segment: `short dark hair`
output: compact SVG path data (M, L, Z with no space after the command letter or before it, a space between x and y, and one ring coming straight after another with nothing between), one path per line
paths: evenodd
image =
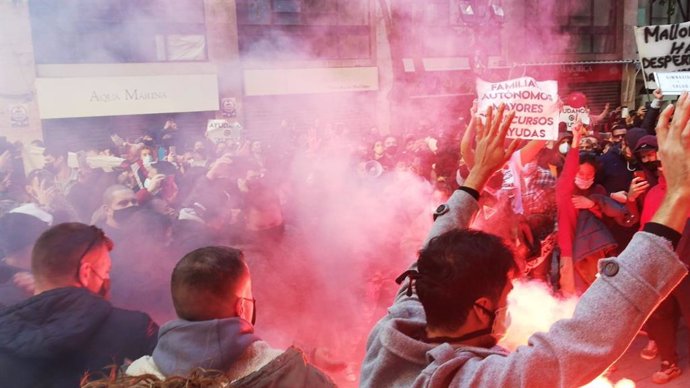
M52 156L57 159L57 158L62 157L66 160L68 156L68 152L67 150L60 147L52 146L47 146L44 150L43 155L46 156Z
M190 321L198 321L225 318L220 301L227 301L230 294L234 292L239 282L248 272L244 260L244 256L241 250L224 246L210 246L194 250L188 253L178 262L173 271L171 281L171 291L174 307L179 318Z
M592 152L588 152L586 151L584 152L580 152L579 155L579 163L580 165L584 164L588 164L591 165L597 172L600 168L600 163L598 158L596 154Z
M458 329L465 321L475 301L481 297L497 299L508 281L509 272L517 269L513 253L499 237L478 230L454 229L434 238L419 252L418 267L419 277L415 282L415 288L426 314L428 327L453 331Z
M109 251L113 249L113 243L99 227L81 223L72 222L55 225L40 235L33 246L31 269L35 276L45 279L58 279L63 280L76 276L82 257L89 251L103 243Z

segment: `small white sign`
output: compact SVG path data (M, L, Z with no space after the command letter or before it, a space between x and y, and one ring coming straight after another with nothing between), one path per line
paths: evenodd
M590 125L589 109L585 107L575 108L568 105L564 105L560 113L559 120L561 122L565 122L567 125L567 130L571 132L575 123L579 120L586 125Z
M690 91L690 72L673 72L671 73L654 73L658 87L659 87L664 95L679 95L686 91Z
M480 112L485 112L489 106L497 107L504 102L507 110L515 110L516 114L506 137L511 138L547 140L556 140L558 136L558 121L559 117L558 96L558 85L556 80L538 81L528 76L496 83L492 83L477 79L477 92L479 103L478 108Z
M228 140L240 140L242 129L242 125L238 122L225 119L209 119L207 126L206 137L216 144Z

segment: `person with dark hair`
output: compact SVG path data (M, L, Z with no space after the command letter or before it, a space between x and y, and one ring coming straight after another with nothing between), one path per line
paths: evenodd
M332 381L316 368L306 362L304 354L294 346L285 351L273 349L253 333L256 316L256 302L253 297L249 269L240 250L222 246L211 246L190 251L176 265L171 278L171 292L174 306L178 319L166 323L161 329L159 341L151 356L145 356L133 362L127 369L127 375L153 375L161 379L176 375L186 376L198 368L222 370L231 379L231 387L335 387Z
M78 173L77 169L71 168L68 163L68 153L66 150L56 147L46 147L43 153L44 157L44 169L49 171L55 175L57 185L63 195L67 195L73 186L78 180Z
M401 286L393 305L373 329L367 343L367 352L362 367L360 387L486 387L575 388L589 383L620 357L627 348L655 306L675 288L688 271L673 250L680 238L690 206L690 100L685 93L679 101L676 115L671 119L673 108L666 109L661 116L658 132L669 185L669 193L650 223L634 237L629 247L619 257L603 260L600 264L600 276L581 298L572 318L555 322L549 331L533 334L527 344L511 353L496 345L506 323L505 314L513 269L509 253L496 241L475 232L457 232L467 227L478 207L477 200L484 184L515 150L515 143L505 152L504 142L514 114L503 120L503 105L497 113L489 108L485 126L479 125L476 162L463 186L453 194L447 203L436 210L435 221L421 252L419 260L397 279ZM469 242L472 233L486 243L479 245ZM468 279L469 284L453 284L451 279ZM496 256L488 257L486 253L490 248Z
M78 385L82 376L89 371L98 371L110 365L122 365L126 359L135 359L150 352L156 344L158 326L144 313L124 310L113 307L108 301L110 277L110 251L113 247L112 241L97 227L78 223L62 223L47 230L37 239L32 252L31 269L35 279L35 294L27 300L0 310L0 380L4 385L14 387L73 387Z
M563 170L556 183L556 196L558 216L558 242L561 250L560 265L560 291L567 296L573 295L578 291L582 291L594 281L597 271L598 260L610 254L617 244L606 225L602 220L607 217L614 219L622 226L631 227L636 224L639 218L639 212L633 200L624 205L617 202L609 197L603 187L594 183L595 176L600 166L594 154L578 152L577 146L585 132L583 127L573 129L572 147L567 155ZM632 195L639 195L639 191L631 190Z
M101 226L108 236L112 237L114 241L118 242L124 233L123 229L127 221L138 209L138 204L136 196L132 189L123 185L117 184L108 187L103 193L101 207L96 211L92 217L92 222Z
M0 217L0 255L1 259L0 266L0 308L15 304L30 297L33 293L33 277L30 272L31 262L31 251L35 240L50 226L46 222L32 215L20 213L9 213Z

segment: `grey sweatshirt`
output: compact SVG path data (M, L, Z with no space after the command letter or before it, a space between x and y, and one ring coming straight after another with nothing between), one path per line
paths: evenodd
M511 353L497 347L490 349L445 344L432 344L416 340L414 334L425 328L425 315L416 293L409 297L405 294L409 280L404 283L387 315L379 321L370 334L361 375L361 387L495 387L554 388L577 387L589 383L620 357L630 344L644 322L654 309L672 290L687 273L687 269L678 259L669 240L649 232L638 232L620 256L600 261L600 276L582 297L572 318L556 322L547 333L536 333L529 339L528 344ZM437 218L426 241L451 229L467 227L477 208L477 201L468 192L456 191L448 201L449 211Z

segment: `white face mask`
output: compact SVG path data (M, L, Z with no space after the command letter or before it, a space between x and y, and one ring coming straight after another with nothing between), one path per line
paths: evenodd
M567 143L561 143L558 148L558 151L562 154L567 154L570 148L569 144Z
M495 314L491 333L494 338L498 341L504 337L511 322L509 311L507 306L495 310L494 314Z
M585 180L577 176L575 178L575 184L578 188L582 190L586 190L590 188L592 185L594 181L593 179L587 180Z
M147 155L142 158L143 165L149 166L153 163L153 159L152 155Z

